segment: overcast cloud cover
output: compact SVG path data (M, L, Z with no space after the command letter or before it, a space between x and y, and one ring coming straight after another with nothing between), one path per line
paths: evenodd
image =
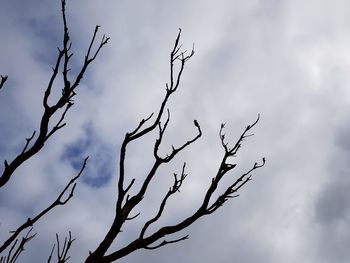
M138 209L143 212L143 217L127 225L122 234L122 243L132 239L143 220L154 213L157 202L171 184L173 172L180 172L183 160L187 162L189 176L180 194L172 200L162 222L172 223L187 216L195 209L218 166L222 153L218 133L221 122L227 122L227 137L233 142L245 126L261 114L261 120L255 130L255 136L246 141L237 160L240 166L232 175L231 180L265 155L267 166L255 172L253 181L242 190L240 197L227 204L213 215L200 220L181 234L190 234L189 240L154 251L140 251L120 261L131 263L141 262L264 263L341 263L350 262L350 175L350 2L345 0L226 0L156 1L71 0L66 4L74 53L74 65L80 65L90 37L96 24L102 25L101 31L111 37L111 41L88 71L78 91L74 106L67 116L68 125L45 145L43 150L19 169L11 182L0 191L0 239L4 239L8 232L56 198L64 185L73 175L86 155L91 155L89 165L78 186L74 197L66 207L56 209L36 225L37 236L28 246L20 262L46 262L57 231L63 237L70 229L77 240L73 245L71 262L81 262L103 237L112 219L116 193L117 161L120 145L125 132L133 129L140 119L157 110L169 75L168 60L179 26L183 29L182 40L184 47L190 49L194 41L196 53L185 69L182 85L169 104L171 112L170 129L162 149L165 153L172 144L178 145L194 135L193 119L198 119L204 134L201 139L178 156L173 164L160 171L159 179ZM23 148L24 139L37 129L42 109L41 99L63 35L59 1L21 0L0 0L0 73L10 76L0 95L0 160L10 159ZM129 178L140 178L149 165L153 136L129 148L127 163Z

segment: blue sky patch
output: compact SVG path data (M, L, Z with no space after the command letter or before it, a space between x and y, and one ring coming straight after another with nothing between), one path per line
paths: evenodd
M75 170L79 170L81 168L84 158L88 156L90 157L84 173L81 179L83 183L85 183L93 187L101 187L107 184L110 180L112 176L113 170L113 153L111 149L100 140L93 131L93 129L90 124L85 130L85 135L79 140L66 148L63 154L63 159L68 162Z

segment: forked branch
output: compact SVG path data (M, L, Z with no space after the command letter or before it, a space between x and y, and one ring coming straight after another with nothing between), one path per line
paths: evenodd
M114 220L107 234L96 250L89 255L86 262L103 262L104 255L120 232L122 227L126 220L133 218L128 215L142 200L150 183L161 165L171 161L178 153L197 140L202 134L200 127L197 121L194 122L198 132L194 138L186 142L178 148L172 147L172 152L165 157L158 156L158 149L161 143L165 131L169 121L169 110L167 110L168 115L164 125L162 126L161 121L165 108L170 97L179 87L185 64L193 55L194 53L193 49L189 55L186 55L186 51L181 51L181 44L179 43L181 32L180 30L175 41L174 47L170 56L170 84L166 84L166 93L157 114L152 113L149 117L142 119L134 130L126 134L120 150L118 189L118 196L116 204L116 211ZM159 129L159 136L154 145L154 151L155 161L152 167L141 184L141 187L136 194L130 197L127 193L135 181L134 178L127 187L124 186L125 176L125 161L127 148L130 143L144 136L149 133L154 131L158 127ZM175 65L178 60L179 69L175 71ZM151 118L155 116L153 120Z
M174 183L172 187L170 187L167 193L163 199L160 205L158 212L156 216L145 223L140 233L140 238L143 238L147 229L151 224L156 222L161 216L163 212L166 205L166 203L170 196L171 196L177 192L181 191L179 190L183 182L187 176L187 174L185 174L185 169L186 163L184 163L180 177L175 173L174 174Z
M56 207L64 205L73 197L76 185L76 182L81 175L84 170L85 169L88 158L85 158L85 159L81 168L77 175L70 180L58 196L57 199L44 209L38 214L32 218L28 218L27 221L20 226L14 231L12 231L12 235L5 241L3 243L0 247L0 253L1 253L13 243L23 230L30 228L39 220L45 215Z
M58 234L56 234L56 242L53 246L47 262L47 263L51 263L51 259L52 259L55 248L56 248L57 261L55 262L59 263L63 263L67 262L70 258L70 257L68 254L69 250L70 251L72 244L75 240L76 239L73 239L70 230L69 233L68 237L65 237L62 249L60 247L60 240Z
M76 94L76 89L80 83L88 67L96 58L103 46L107 44L109 40L109 38L105 36L102 37L101 41L97 46L95 51L93 51L93 47L96 41L99 26L96 26L95 30L84 59L83 64L75 77L69 75L70 68L69 67L73 54L71 50L72 45L68 29L65 8L66 2L65 0L61 0L63 23L63 47L58 49L58 53L55 65L52 69L53 71L47 87L44 94L43 100L44 112L41 118L40 125L38 129L38 133L35 139L35 132L31 137L26 139L26 143L21 153L20 153L11 161L4 160L4 169L0 178L0 188L8 182L16 169L26 161L40 151L51 136L61 129L67 124L64 121L67 113L72 106L74 105L73 98ZM55 82L59 74L60 69L61 70L63 82L62 94L56 101L49 105L49 99ZM1 76L1 87L5 82L8 76ZM52 125L51 120L57 118L57 122Z
M6 256L1 256L0 259L0 263L13 263L17 261L20 255L25 249L25 245L37 235L35 234L31 234L32 228L30 228L26 234L26 235L22 237L21 241L19 243L19 239L16 239L13 243Z
M1 89L6 81L7 81L8 77L7 75L3 76L2 74L1 76L0 85L0 89Z
M181 178L175 177L175 182L172 188L170 188L163 200L156 216L150 220L146 222L142 229L139 237L124 247L106 256L102 256L99 262L112 262L121 258L122 258L138 249L155 249L171 243L178 242L187 239L188 235L179 239L175 239L171 241L167 241L164 237L181 231L195 222L201 217L212 213L220 207L229 199L237 196L236 193L251 179L251 175L253 171L264 166L265 162L264 157L261 164L255 163L253 167L239 177L223 192L210 205L210 201L223 177L223 175L235 167L233 164L228 164L227 158L238 152L236 150L230 151L225 141L223 145L225 152L218 170L216 174L208 188L203 200L202 205L190 216L176 224L162 227L147 236L145 233L149 226L157 221L162 214L168 198L179 189L185 177L184 170L183 170ZM250 137L247 133L258 122L256 121L245 129L239 138L235 145L240 145L245 138ZM151 245L156 242L162 240L158 245ZM222 128L220 129L220 135L222 135ZM222 136L220 136L221 143L223 141Z
M174 174L174 182L160 203L157 213L152 218L145 222L138 237L127 245L108 254L106 254L113 242L118 236L124 224L127 220L131 220L141 213L138 213L132 217L128 216L131 212L143 199L151 182L154 178L160 166L171 161L178 153L197 140L202 134L201 128L197 121L193 122L198 131L197 135L177 148L173 146L171 152L164 157L159 156L159 149L170 120L170 113L167 109L167 115L163 124L161 121L166 105L170 96L176 91L179 86L185 63L194 55L193 49L190 54L186 56L186 51L181 51L181 46L180 41L181 29L175 41L175 44L170 56L170 82L166 84L166 93L158 112L153 120L154 113L140 122L134 130L126 134L121 147L119 166L120 164L118 187L118 196L116 204L115 216L112 225L104 238L95 251L90 253L89 257L86 259L86 263L99 262L113 262L139 249L156 249L169 244L179 242L188 238L188 235L181 238L169 239L164 239L166 236L174 234L186 228L195 222L201 217L212 213L220 207L229 199L238 196L237 192L251 179L252 172L265 164L264 158L261 164L255 163L253 167L241 175L228 186L222 193L218 193L217 189L224 175L233 169L237 165L229 162L229 157L235 157L239 150L243 141L254 134L248 132L256 125L259 120L259 116L254 122L246 127L232 148L229 145L225 140L224 127L224 123L221 127L219 133L221 143L224 149L224 153L217 172L207 190L203 198L202 204L188 217L174 225L164 226L148 234L151 225L157 222L163 214L168 200L171 196L178 192L186 177L184 165L180 176ZM135 181L134 177L126 188L124 185L125 177L125 162L127 145L132 142L155 130L158 126L158 137L155 142L153 152L155 160L151 168L144 179L139 190L132 196L126 194L131 189ZM179 60L178 70L175 70L175 63ZM219 196L212 201L214 194Z

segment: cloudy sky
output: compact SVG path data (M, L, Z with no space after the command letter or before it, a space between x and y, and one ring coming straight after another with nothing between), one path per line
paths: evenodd
M172 184L172 173L181 171L182 163L186 160L188 177L182 190L169 204L161 223L170 224L187 217L196 209L217 168L223 153L218 135L220 124L226 122L227 139L233 144L245 126L261 114L261 120L254 130L255 136L246 141L237 159L238 168L225 179L226 185L265 155L267 165L254 173L254 180L241 190L241 195L210 216L203 218L175 237L190 233L189 240L153 251L138 251L119 262L177 262L312 263L350 263L350 193L349 163L350 155L350 2L343 0L230 0L152 1L70 0L67 13L74 53L72 68L79 68L95 25L102 25L101 32L111 37L111 41L88 71L78 90L74 105L67 117L67 126L52 138L41 152L21 167L10 182L0 190L0 240L4 239L9 232L55 199L65 184L75 173L85 156L90 155L88 167L80 180L74 197L67 206L56 209L36 225L37 237L28 245L19 262L46 262L57 232L63 237L70 229L76 238L71 253L73 262L81 262L103 237L113 218L113 210L116 197L117 163L120 145L125 132L132 130L142 118L157 110L165 91L165 84L169 79L168 59L179 27L183 30L182 38L183 48L190 49L195 44L195 55L186 66L181 86L169 103L171 122L162 150L166 151L195 135L194 118L202 125L203 137L176 158L173 163L161 169L143 202L134 212L142 212L138 219L128 222L116 247L135 237L141 224L154 213L160 199ZM62 38L62 26L59 1L21 0L2 0L0 11L0 74L10 76L0 95L0 160L11 159L23 148L25 140L38 126L43 109L41 102ZM128 180L135 177L139 184L152 161L152 144L155 137L149 136L129 147L126 165Z

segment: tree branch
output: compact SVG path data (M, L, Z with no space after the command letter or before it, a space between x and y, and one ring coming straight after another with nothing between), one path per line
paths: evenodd
M70 59L74 53L70 53L71 45L69 33L67 24L65 6L66 4L66 0L61 0L63 24L63 48L58 50L58 54L52 74L44 94L43 100L44 112L41 118L38 137L29 148L29 144L33 137L26 144L23 151L19 154L9 163L6 159L4 162L4 169L2 174L0 177L0 189L9 181L15 170L27 160L33 156L41 150L48 139L59 130L65 126L64 120L67 112L74 104L72 99L76 94L76 89L84 75L90 63L95 60L102 47L108 43L109 37L103 36L101 41L93 55L91 55L92 47L95 42L99 26L96 26L92 39L89 46L82 66L74 81L71 81L68 75L69 69ZM51 107L48 102L54 84L59 72L60 66L62 66L62 75L64 86L60 97ZM63 108L64 106L65 108L61 114L59 121L50 129L50 122L53 117L57 115L59 109ZM7 77L1 76L1 88Z
M27 148L30 143L30 141L34 138L36 131L34 131L32 135L30 136L32 137L26 138L26 143L22 151L22 155L26 150Z
M224 125L222 125L219 133L221 142L225 151L220 165L216 175L212 180L203 199L203 202L197 210L191 215L182 221L174 225L166 226L160 228L152 234L146 237L145 236L145 232L150 225L159 219L164 209L166 202L170 195L169 192L173 192L177 188L176 186L170 189L161 204L156 216L150 220L146 222L142 229L139 237L124 247L103 257L101 262L112 262L125 256L141 248L148 249L157 248L172 242L164 240L158 245L152 247L150 245L168 235L176 233L186 228L194 223L201 217L212 213L220 207L229 199L239 195L233 195L245 185L251 178L251 173L255 170L264 166L265 162L265 157L261 164L255 163L253 167L239 177L235 182L228 186L226 190L210 205L209 204L211 198L216 191L218 185L225 174L237 165L226 162L228 158L235 155L238 151L243 140L250 136L246 133L253 128L259 119L246 127L237 141L234 148L229 149L223 135L222 131ZM175 178L175 186L177 179L181 184L177 183L177 187L181 185L183 180ZM173 241L176 242L186 238Z
M241 145L245 138L250 137L246 134L259 122L260 115L258 115L257 119L251 124L247 126L241 134L239 138L232 149L228 148L228 143L225 142L225 135L223 132L225 125L222 123L219 134L220 140L225 152L220 165L218 171L216 175L212 180L212 182L205 195L201 208L202 210L206 210L208 208L211 197L217 188L219 183L225 174L236 167L236 164L232 164L228 162L228 157L235 157L238 151L241 147ZM265 160L263 157L263 164L260 166L256 166L257 164L254 165L255 168L242 175L237 181L239 182L248 175L254 170L261 167L265 164ZM226 201L224 197L221 199ZM233 187L237 185L236 183Z
M72 244L75 240L76 239L72 239L71 232L70 230L69 233L68 237L69 238L65 237L64 242L62 249L60 249L60 242L58 234L56 232L56 243L54 244L50 254L47 262L50 263L52 258L52 257L55 247L57 247L56 251L57 253L57 263L63 263L67 262L70 258L70 256L68 256L68 253L71 248Z
M46 214L57 206L65 205L73 196L74 194L77 179L80 177L86 166L87 161L89 157L85 158L85 159L81 168L77 175L70 180L62 191L54 202L51 203L48 207L43 210L33 218L28 218L27 221L20 226L14 231L13 231L11 236L5 241L3 243L0 247L0 253L2 253L17 237L24 229L31 227L40 219Z
M95 251L90 254L86 261L87 262L99 262L102 258L117 236L121 232L121 228L125 222L129 218L129 214L135 206L141 202L148 186L155 174L161 164L168 162L175 157L176 154L195 141L201 136L201 132L200 127L195 120L195 125L198 130L198 135L191 140L188 141L178 148L173 148L173 150L169 156L165 158L156 158L156 159L151 169L147 175L140 189L137 194L127 199L124 204L126 193L130 188L130 184L126 189L124 188L125 172L125 160L127 147L132 141L136 140L153 131L158 127L160 128L160 137L155 143L155 147L154 151L156 157L158 148L167 124L169 120L169 110L168 113L168 118L164 127L161 127L161 120L167 103L170 97L176 90L179 86L184 67L187 61L193 56L194 52L193 49L190 55L185 55L185 52L180 52L181 45L179 45L181 30L180 30L175 41L174 47L170 56L170 87L167 83L166 93L154 120L149 126L144 127L147 122L152 118L153 113L147 118L142 120L134 130L126 134L120 150L119 170L118 189L118 196L116 204L116 212L114 220L110 228L105 237ZM176 73L174 69L174 61L180 61L180 70Z
M160 218L164 210L166 203L170 196L174 194L179 191L180 188L187 175L186 173L185 175L185 169L186 163L184 163L181 174L180 178L177 177L177 174L174 174L174 183L172 187L170 187L170 188L165 196L162 201L157 214L156 216L145 223L140 233L140 238L143 238L148 227L155 222Z
M1 256L0 259L0 263L12 263L16 262L20 255L25 249L24 248L25 244L29 242L31 240L37 235L35 234L30 235L33 228L30 228L26 235L22 237L21 242L20 242L17 247L17 244L19 240L17 238L11 247L7 255L8 256Z
M6 81L7 81L8 77L7 75L3 76L4 75L0 75L1 76L0 85L0 89L1 89Z
M231 150L225 139L225 135L223 131L225 125L222 123L219 133L221 143L224 149L224 154L220 165L217 172L207 190L203 198L202 204L189 216L176 224L161 227L146 237L146 233L150 225L159 220L163 213L168 199L179 190L186 176L184 164L180 178L175 173L173 186L168 191L162 200L155 216L147 221L142 228L138 237L127 245L106 255L108 250L121 231L121 229L125 222L134 218L140 214L140 213L133 217L128 216L131 212L142 200L151 182L159 168L162 164L170 162L178 153L198 139L202 134L201 128L197 121L193 122L199 133L192 139L187 141L181 146L176 148L172 145L172 151L165 157L160 157L158 153L164 135L170 120L170 113L167 109L167 116L163 125L161 122L166 105L171 95L176 91L179 86L184 67L186 63L194 54L194 47L189 55L186 55L186 51L181 51L180 37L181 33L180 29L173 48L170 55L170 84L166 83L166 93L155 118L151 121L153 113L147 119L142 119L134 130L126 134L121 146L119 164L118 194L115 212L115 216L110 228L104 238L93 253L92 251L86 260L86 263L92 263L97 262L102 263L115 261L139 249L155 249L163 246L167 244L178 242L188 238L188 236L168 241L164 237L178 232L188 227L201 217L212 213L220 207L230 198L237 197L236 193L251 179L251 173L265 164L264 157L262 165L255 163L253 167L243 174L235 181L210 204L211 199L224 175L233 169L237 165L229 163L228 158L235 156L240 148L243 141L253 135L248 132L259 122L259 117L251 124L247 126ZM158 126L159 133L154 145L153 152L155 159L153 165L143 181L139 190L134 196L126 195L136 181L133 179L126 188L124 187L125 175L125 165L126 151L129 144L134 141L155 130ZM175 71L175 62L179 62L179 68ZM151 245L159 241L162 241L157 245ZM148 126L145 124L150 121Z
M178 239L172 240L170 241L164 240L158 245L151 247L153 246L146 246L145 249L152 250L159 248L168 244L176 243L184 240L188 239L189 235L187 235Z

